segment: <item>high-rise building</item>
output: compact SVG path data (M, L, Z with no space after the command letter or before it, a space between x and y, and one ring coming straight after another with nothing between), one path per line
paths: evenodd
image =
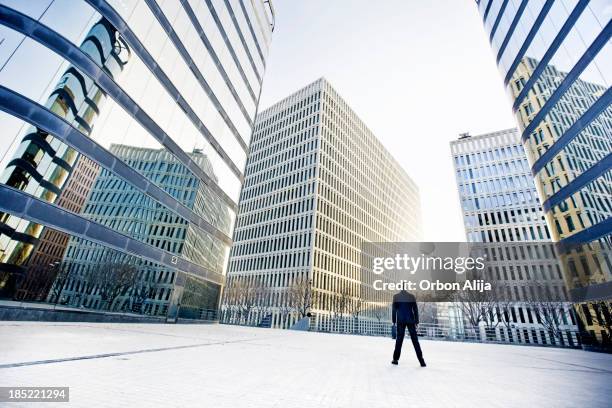
M228 270L228 283L223 308L226 321L254 323L267 319L273 327L288 327L308 311L316 330L334 330L338 321L367 316L375 311L362 308L361 247L363 242L420 241L421 225L419 195L416 185L387 150L325 79L320 79L258 114L251 145ZM303 313L295 312L295 291ZM309 307L304 307L304 297L308 297Z
M477 136L463 134L458 140L450 142L466 234L467 242L507 242L530 241L547 241L551 239L533 181L530 175L529 166L516 129L509 129Z
M610 251L612 245L612 94L610 88L612 68L612 49L610 44L612 11L609 0L533 0L478 0L477 4L519 126L522 141L551 236L563 258L564 280L576 305L583 339L588 346L612 348L611 328L612 270Z
M123 267L125 259L137 260L175 277L167 310L173 319L189 285L203 289L186 303L201 302L202 309L214 304L224 282L223 265L227 261L239 192L274 24L274 10L269 0L180 0L58 0L50 3L3 0L0 5L0 122L5 143L1 146L0 207L0 293L3 298L63 299L54 292L87 259L82 245L75 254L75 241L114 254L109 260L121 259L121 265L105 265L110 277L125 277L131 268ZM150 224L132 222L135 210L145 214L158 214L198 236L203 248L169 240L158 242L142 232ZM130 203L112 203L93 193L93 180L113 180L130 192ZM109 149L113 145L156 153L167 168L163 177L129 155ZM187 206L186 192L198 191L199 202ZM89 210L93 199L105 204L104 213ZM84 173L87 161L95 170L93 178ZM181 177L190 180L189 186L176 184ZM205 167L200 162L200 155L206 158ZM40 288L41 293L32 293L32 288Z
M467 242L474 243L508 243L508 249L513 243L526 242L534 243L551 242L548 229L517 129L514 128L476 136L462 134L459 139L450 143ZM516 260L512 255L502 260L490 261L490 268L498 268L499 275L511 290L513 297L507 306L508 319L501 319L503 324L497 321L496 333L501 339L524 343L549 344L553 343L576 344L578 340L575 333L574 318L567 303L560 303L555 313L560 318L553 331L541 324L543 314L548 312L552 302L522 302L514 288L522 286L530 277L541 276L546 279L546 286L562 291L564 287L559 261L553 256L548 259L542 258L541 262L528 263L517 254Z

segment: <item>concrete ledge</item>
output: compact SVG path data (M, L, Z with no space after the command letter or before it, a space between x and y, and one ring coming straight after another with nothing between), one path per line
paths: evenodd
M122 323L165 323L165 317L97 311L82 309L70 308L45 304L14 302L7 302L5 301L0 303L0 321L38 321L61 322L89 322Z

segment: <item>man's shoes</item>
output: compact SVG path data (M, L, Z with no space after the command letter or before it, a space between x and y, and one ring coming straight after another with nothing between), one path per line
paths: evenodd
M398 361L396 360L392 360L391 364L396 365L398 365Z
M420 358L419 360L421 368L422 367L426 367L426 364L423 358Z

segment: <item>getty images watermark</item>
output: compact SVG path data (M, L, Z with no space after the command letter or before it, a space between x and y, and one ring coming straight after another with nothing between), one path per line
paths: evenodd
M372 303L388 301L394 293L402 289L410 291L422 302L466 301L471 302L496 301L540 301L562 302L579 299L582 293L572 290L569 294L564 278L581 259L590 254L594 261L590 272L597 273L597 265L603 264L598 259L609 259L610 254L583 247L562 251L551 242L464 243L442 242L413 243L407 242L369 243L361 245L361 268L356 276L361 282L361 298ZM577 254L578 260L572 257L571 253Z
M406 253L398 253L393 256L372 258L372 271L375 275L379 275L382 279L374 279L373 288L378 291L385 290L395 291L404 289L410 291L420 290L425 291L435 290L440 291L474 291L483 292L492 290L492 284L482 279L467 279L462 282L437 279L434 280L428 277L417 280L402 279L398 281L386 281L381 277L387 272L394 271L407 274L411 276L420 275L424 272L428 274L432 271L442 271L460 275L472 272L484 273L486 257L482 256L431 256L423 254L416 256Z

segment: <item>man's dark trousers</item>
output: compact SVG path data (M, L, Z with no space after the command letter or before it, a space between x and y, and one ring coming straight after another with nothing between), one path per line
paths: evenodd
M420 362L422 358L422 353L418 339L416 328L416 324L410 323L401 322L397 322L397 334L395 347L393 355L393 360L398 361L400 357L401 351L406 329L407 327L417 356Z

